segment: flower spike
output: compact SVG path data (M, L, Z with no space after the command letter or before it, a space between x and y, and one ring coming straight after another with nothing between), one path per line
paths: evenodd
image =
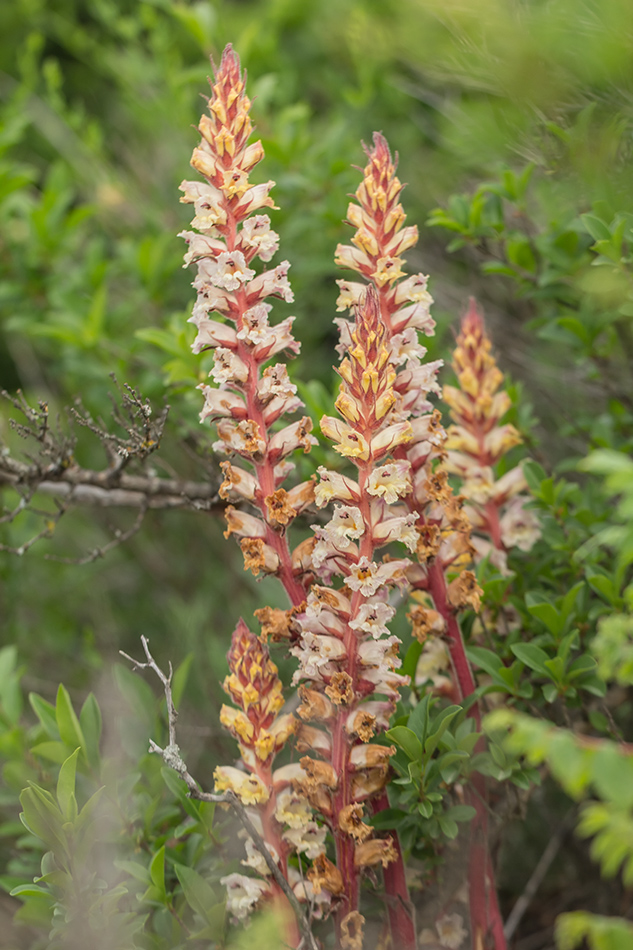
M453 668L449 686L457 700L470 695L475 688L456 614L465 607L478 609L481 592L472 573L467 568L474 551L470 537L471 525L462 508L462 499L453 495L445 473L437 468L446 455L447 436L428 396L441 393L436 377L442 362L422 363L426 352L417 334L432 335L435 325L428 311L432 300L427 288L428 279L423 273L407 277L403 253L417 242L417 229L404 226L406 217L399 199L402 189L387 142L381 134L375 132L362 180L346 218L355 229L351 245L339 245L335 261L359 274L363 281L339 280L338 310L354 309L370 281L375 285L381 319L386 329L385 344L390 350L390 361L397 369L392 388L396 398L384 421L389 428L408 424L412 434L394 448L394 463L408 465L413 490L402 499L408 513L416 519L418 565L407 573L411 585L429 598L425 606L411 611L415 628L429 638L425 650L441 651L445 658L439 669ZM494 932L498 948L505 948L501 918L489 872L485 881L479 871L481 855L473 843L470 866L472 943L481 942L490 927ZM405 907L408 897L401 859L385 870L386 888L393 902ZM390 915L394 942L404 946L415 946L415 934L410 920L392 911ZM471 802L478 812L473 834L484 838L487 819L482 782ZM341 355L349 344L352 328L348 320L338 319ZM385 795L374 806L379 809L390 807ZM446 575L448 570L456 575L448 585ZM479 714L475 704L470 711L477 721ZM484 866L490 870L490 860L484 852ZM423 652L421 663L429 661Z
M293 301L286 262L258 273L257 261L268 263L277 252L279 240L264 209L275 207L269 194L275 182L253 185L248 176L265 155L260 141L248 144L252 131L249 101L237 54L227 45L214 76L208 114L200 119L201 144L193 151L191 163L206 181L183 181L181 201L194 205L193 229L181 232L188 245L184 266L195 263L197 299L190 319L199 330L192 347L195 353L211 350L215 361L209 374L214 384L200 383L205 399L200 421L215 422L218 436L213 449L242 461L238 466L227 462L220 497L254 505L258 517L227 508L228 534L238 535L247 570L278 574L295 606L305 597L303 570L294 566L285 533L287 525L313 498L312 480L288 492L281 486L293 465L285 461L297 448L307 452L316 441L310 434L311 420L306 416L271 433L270 426L304 408L283 362L270 362L284 352L295 354L300 349L292 334L292 317L272 325L270 297Z
M515 467L496 480L493 468L507 452L521 441L518 431L510 424L501 425L501 420L511 405L510 397L501 387L504 377L496 363L482 313L472 297L462 322L453 356L453 368L457 377L458 387L444 386L444 400L451 408L451 415L455 423L449 428L444 469L461 479L461 493L467 500L466 512L475 530L474 542L479 560L487 555L501 571L506 572L506 553L512 546L528 552L541 534L537 517L525 507L527 485L520 466Z

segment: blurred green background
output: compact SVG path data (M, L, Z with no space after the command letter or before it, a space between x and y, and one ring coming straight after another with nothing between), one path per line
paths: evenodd
M172 409L163 455L183 475L196 473L179 440L197 428L199 361L188 352L194 329L185 322L192 302L191 275L181 269L182 244L174 235L189 222L187 209L179 204L177 186L186 175L209 69L208 58L232 41L248 71L253 115L268 154L260 174L276 179L281 255L291 261L295 304L277 306L278 315L295 312L304 354L291 367L299 380L315 377L330 391L336 285L332 251L350 233L341 222L364 159L359 143L381 129L398 152L409 220L422 228L410 267L430 273L439 329L429 355L447 355L450 332L472 293L485 307L505 370L525 385L540 422L536 435L553 462L584 445L587 412L610 429L618 423L603 416L607 400L626 390L631 323L619 313L629 276L589 267L591 238L577 216L598 206L607 222L633 202L631 161L632 47L627 0L541 2L386 0L184 2L105 0L8 0L0 10L0 309L0 380L8 391L21 387L29 398L45 398L58 410L80 396L93 413L106 413L111 371L161 405L167 389ZM220 542L220 526L209 517L178 513L149 515L142 535L101 562L78 569L46 563L43 554L79 556L99 543L103 515L83 510L63 518L56 537L35 547L24 560L2 557L4 635L24 652L37 675L50 671L78 686L89 683L112 652L146 631L184 650L224 638L233 621L235 601L260 602L264 592L244 579L234 550ZM98 445L87 437L78 449L85 464L101 465ZM237 569L231 591L217 569L219 553ZM447 209L435 219L453 229L422 227L437 207ZM601 360L610 364L609 379L594 371ZM447 241L455 236L462 249L448 255ZM532 167L529 185L511 183ZM315 388L315 403L328 397Z
M304 394L315 415L331 402L336 289L333 248L351 233L342 222L364 158L360 144L380 129L400 156L405 208L422 233L409 267L430 274L438 331L429 344L430 358L449 358L451 333L471 294L482 303L514 395L522 397L512 417L545 470L571 468L592 447L630 448L633 290L629 248L633 239L633 35L629 0L182 0L6 0L0 6L0 385L46 401L62 416L78 395L95 416L108 414L112 372L150 398L157 411L167 397L172 408L156 471L200 479L216 478L198 427L200 360L190 354L191 274L181 269L183 246L175 234L188 224L189 212L178 201L178 183L187 176L210 63L230 41L246 66L255 122L267 154L259 173L276 181L274 223L282 238L279 259L289 258L295 303L276 306L279 318L294 312L303 354L291 365L294 378L313 382ZM119 648L137 654L139 634L150 636L156 656L179 661L195 652L187 694L201 725L196 743L216 743L215 755L232 747L214 727L229 635L238 617L265 603L284 604L273 583L258 584L243 573L240 552L222 539L222 524L213 515L150 512L139 536L94 563L79 567L48 559L80 557L108 539L111 526L127 527L135 513L81 510L65 515L52 537L39 542L23 558L0 553L2 643L16 643L25 686L52 700L61 680L78 699L107 679ZM15 547L40 528L37 517L27 514L0 529L0 542ZM84 432L77 450L82 464L104 465L98 441ZM22 445L7 423L17 412L5 403L0 412L0 434L14 452ZM4 506L16 504L5 490Z

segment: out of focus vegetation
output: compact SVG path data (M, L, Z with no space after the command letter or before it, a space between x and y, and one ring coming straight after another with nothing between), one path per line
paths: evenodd
M333 400L334 245L348 237L342 220L363 159L360 143L379 128L399 153L408 219L422 228L412 267L430 273L438 331L430 356L448 358L452 329L470 294L481 302L516 401L511 414L535 462L527 470L545 532L534 553L515 557L513 587L495 575L482 577L491 610L510 601L518 619L517 635L493 646L507 668L518 662L508 695L520 710L597 737L632 738L631 674L620 670L621 650L630 666L632 507L615 508L602 489L601 475L612 473L611 493L622 493L633 436L633 39L629 0L196 0L12 0L0 6L0 385L48 402L64 426L77 395L96 418L109 414L110 373L138 388L158 410L166 398L172 407L156 470L201 479L215 477L197 422L200 362L188 349L195 330L186 322L193 298L176 233L188 223L176 190L188 167L211 55L232 41L248 71L254 116L267 153L262 173L276 180L274 217L296 298L292 307L303 352L291 368L315 417ZM238 615L280 598L274 587L249 580L215 516L186 512L150 512L139 535L88 566L66 564L100 545L113 523L124 531L135 513L72 510L23 557L0 553L0 615L2 619L0 755L4 761L2 860L6 890L37 877L42 855L18 824L18 795L30 780L55 795L61 821L74 822L71 846L48 826L36 828L37 791L23 805L27 821L49 850L87 847L70 799L76 785L81 807L107 777L103 859L81 894L67 895L68 881L50 879L22 894L28 929L18 928L6 946L69 946L74 914L110 922L104 947L208 945L224 925L220 896L207 881L227 859L204 810L182 801L146 751L148 735L160 735L152 691L114 662L119 648L136 654L139 634L150 636L154 653L181 667L182 740L201 779L235 754L216 724L228 637ZM584 910L627 918L633 913L630 879L601 885L584 843L567 840L515 935L517 949L552 946L554 918L562 911ZM501 897L508 912L573 797L606 798L589 777L561 790L553 782L504 806L511 820L498 829L502 850ZM569 653L598 657L602 684L588 693L574 687ZM0 529L0 543L17 548L40 527L28 512ZM84 432L77 448L83 465L101 466L99 441ZM1 407L0 436L17 453L21 440L7 425L15 410ZM559 939L588 935L596 948L612 948L578 920ZM607 843L631 828L631 797L617 801L625 822ZM100 728L94 689L104 714L103 760L92 753ZM528 640L541 650L530 658L511 647ZM526 730L514 739L514 752L531 752ZM583 832L596 833L598 818L585 810ZM59 910L50 944L46 930L54 906ZM7 921L19 903L8 898L1 905ZM140 897L131 918L125 890ZM0 493L6 509L17 503L9 490ZM531 753L533 762L549 761L545 748Z

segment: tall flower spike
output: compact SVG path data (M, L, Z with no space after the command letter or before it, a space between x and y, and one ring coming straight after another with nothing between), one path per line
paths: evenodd
M428 311L432 300L427 288L428 279L424 274L406 275L403 253L417 242L417 228L404 226L406 217L399 199L402 189L385 137L375 132L362 181L348 210L348 222L356 229L350 245L338 245L336 262L358 273L364 282L339 280L340 294L337 303L339 311L353 308L370 280L376 285L380 317L386 328L385 343L390 347L390 360L400 368L393 384L396 401L384 420L388 425L410 424L413 436L394 450L395 464L408 465L413 491L403 498L410 514L416 516L418 566L408 574L413 587L429 593L433 607L416 611L417 628L446 637L458 698L466 698L475 688L456 614L465 607L479 608L480 591L473 573L465 568L474 552L470 538L470 524L462 509L462 499L454 496L448 483L448 475L436 467L445 455L446 436L439 412L434 411L428 395L441 393L436 377L442 361L423 364L426 349L419 343L418 332L431 336L435 325ZM470 797L478 815L473 824L469 871L472 937L474 946L482 942L489 930L493 930L498 950L506 947L485 839L487 818L483 780ZM386 886L394 904L408 900L401 861L385 872ZM413 945L405 918L392 913L391 920L396 942L404 946ZM338 321L341 338L340 352L350 343L350 323L341 317ZM389 807L385 796L374 806L380 809ZM447 570L457 574L448 585ZM471 713L479 723L478 708L474 706ZM480 875L482 865L488 873Z
M277 668L270 658L268 649L240 618L234 633L228 655L229 673L222 686L234 704L221 706L220 721L237 740L244 769L228 766L217 766L214 775L216 791L231 790L249 808L251 817L284 876L292 882L292 871L287 860L292 853L305 853L312 859L323 853L326 830L314 822L306 797L288 789L290 780L304 777L301 768L291 766L273 770L275 757L296 729L297 721L291 713L280 714L284 701ZM246 840L247 857L241 863L260 875L263 880L232 874L226 879L228 906L235 918L242 919L262 900L285 900L260 853L256 851L251 840ZM288 935L292 946L297 946L298 935L294 932ZM310 894L298 894L299 899L309 900Z
M190 162L205 181L183 181L181 202L194 205L193 230L181 232L187 243L185 266L195 262L197 298L190 321L198 327L193 352L213 352L212 382L199 385L205 398L200 421L216 423L218 438L213 449L241 461L223 461L224 478L219 496L237 504L226 507L227 535L238 538L247 570L278 575L295 610L303 604L309 579L303 548L290 552L286 528L314 498L313 478L288 490L281 486L294 467L289 458L298 449L308 452L316 440L310 435L311 421L307 415L289 423L283 418L303 408L284 363L277 361L281 353L297 354L299 347L292 334L293 316L271 325L271 297L292 302L287 260L269 269L259 269L257 262L268 263L277 251L279 240L264 209L275 207L269 194L274 182L251 185L248 175L265 155L260 142L248 144L251 133L250 106L238 57L228 45L214 76L208 114L198 124L202 139ZM304 773L297 765L291 778L283 768L272 771L273 757L294 729L294 717L276 715L282 703L281 684L266 649L240 620L229 655L230 674L225 685L237 707L223 706L221 720L238 740L244 769L221 766L216 772L216 788L231 788L251 808L268 846L301 901L314 901L322 914L328 903L300 881L295 881L286 859L292 851L305 852L313 859L324 850L325 831L314 822L307 800L290 788L291 781ZM230 874L226 880L229 910L240 920L261 900L277 896L275 883ZM262 636L291 635L291 609L282 624L278 618L263 617ZM265 863L247 840L247 866L265 875ZM288 945L296 946L300 937L294 931L287 934Z
M328 892L335 903L338 940L341 947L361 945L363 919L359 911L359 878L366 869L380 865L387 868L399 858L393 837L372 837L372 828L363 820L366 804L385 790L389 759L396 748L368 743L376 733L387 728L405 677L399 675L398 638L390 635L387 625L396 611L388 602L389 587L405 585L409 558L377 561L376 551L397 540L410 550L416 545L415 518L400 502L411 489L409 467L389 460L387 456L413 436L410 422L389 422L389 416L397 399L394 389L395 372L373 285L355 307L355 323L349 326L349 344L339 370L341 385L336 405L342 418L322 417L321 430L357 469L357 480L319 469L321 480L316 493L319 507L336 502L329 523L314 526L316 541L311 554L312 569L324 583L311 587L305 612L295 617L302 636L291 652L300 660L294 682L301 683L299 715L306 725L299 726L298 747L314 752L300 760L306 777L296 784L329 824L336 845L336 867L320 857L307 874L315 890ZM336 575L344 579L342 588L328 586Z
M227 507L227 537L233 533L239 540L247 570L278 575L295 607L303 601L305 593L301 551L293 559L286 536L287 525L313 500L313 481L305 482L288 491L281 485L294 466L287 460L297 448L307 452L316 441L310 434L312 422L307 415L271 433L272 424L303 408L283 362L272 362L284 351L297 354L299 345L292 336L293 316L271 326L269 297L292 302L293 296L287 276L288 261L257 273L256 260L267 263L276 253L279 241L267 214L258 213L274 206L269 194L274 182L252 185L248 175L265 155L260 141L249 144L251 132L250 105L237 56L229 44L215 73L208 115L201 118L199 128L202 138L190 162L206 181L182 181L183 202L194 205L193 229L181 233L188 246L184 264L196 263L198 273L193 285L198 294L190 320L199 330L192 347L195 353L213 350L214 364L209 374L215 385L200 384L205 400L200 421L216 422L218 437L214 450L240 459L249 469L225 461L221 498L255 506L257 518L231 506Z
M453 356L453 368L457 377L458 387L445 386L443 396L451 411L451 416L455 423L448 429L447 453L443 468L461 479L460 493L467 499L466 513L475 529L473 541L479 558L488 556L497 568L506 573L506 553L512 546L528 552L540 535L539 523L535 515L525 508L527 484L519 465L499 477L495 477L494 467L507 452L521 441L518 431L510 424L501 425L501 421L511 404L510 397L501 387L504 377L496 363L482 314L473 298L462 321Z

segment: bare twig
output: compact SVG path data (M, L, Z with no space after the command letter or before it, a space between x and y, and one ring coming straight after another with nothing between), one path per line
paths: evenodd
M575 809L571 809L549 841L526 885L525 889L514 905L510 914L504 926L504 934L508 942L512 937L547 873L555 857L570 826Z
M44 555L45 559L67 564L82 565L89 564L100 558L104 557L109 551L131 539L140 529L143 523L147 510L147 506L143 505L133 524L125 532L118 529L115 530L113 539L104 545L96 548L84 556L76 558L71 558L50 554Z
M257 830L249 817L246 809L235 793L229 790L223 793L211 793L202 791L190 773L182 757L176 739L176 725L178 714L173 701L171 686L173 671L171 661L169 663L169 674L165 675L155 661L149 649L148 640L144 635L141 639L147 662L138 661L124 652L119 651L122 656L133 664L133 669L137 670L150 668L157 675L163 686L166 701L168 718L168 745L163 749L150 738L150 751L161 755L165 764L178 773L187 786L189 796L200 801L230 804L242 825L263 858L272 876L288 900L296 917L306 950L318 950L318 946L311 930L309 922L295 894L270 853L264 840Z
M217 485L219 481L210 470L208 482L182 479L168 469L169 477L160 477L147 464L147 459L159 447L169 407L165 406L153 420L151 406L137 391L126 385L119 387L119 404L113 399L113 419L124 434L109 433L102 420L95 421L79 402L71 413L70 431L65 431L58 418L52 425L48 404L43 401L32 407L20 391L14 396L0 392L20 414L21 420L9 419L9 426L19 437L30 442L34 449L18 459L0 439L0 489L7 487L19 494L19 499L0 511L0 525L13 523L24 514L37 515L43 519L43 525L26 541L0 543L0 551L22 555L41 539L53 537L58 520L72 507L83 504L102 508L125 507L138 509L139 514L131 528L125 531L114 529L112 541L78 558L47 557L67 563L87 564L131 538L138 530L148 509L179 509L222 513L224 506L218 496ZM72 429L73 422L89 429L100 441L107 458L107 466L102 470L85 469L78 464L74 455L76 439ZM33 503L36 496L52 496L55 506L52 510L38 510ZM146 470L132 474L125 470L132 461Z

